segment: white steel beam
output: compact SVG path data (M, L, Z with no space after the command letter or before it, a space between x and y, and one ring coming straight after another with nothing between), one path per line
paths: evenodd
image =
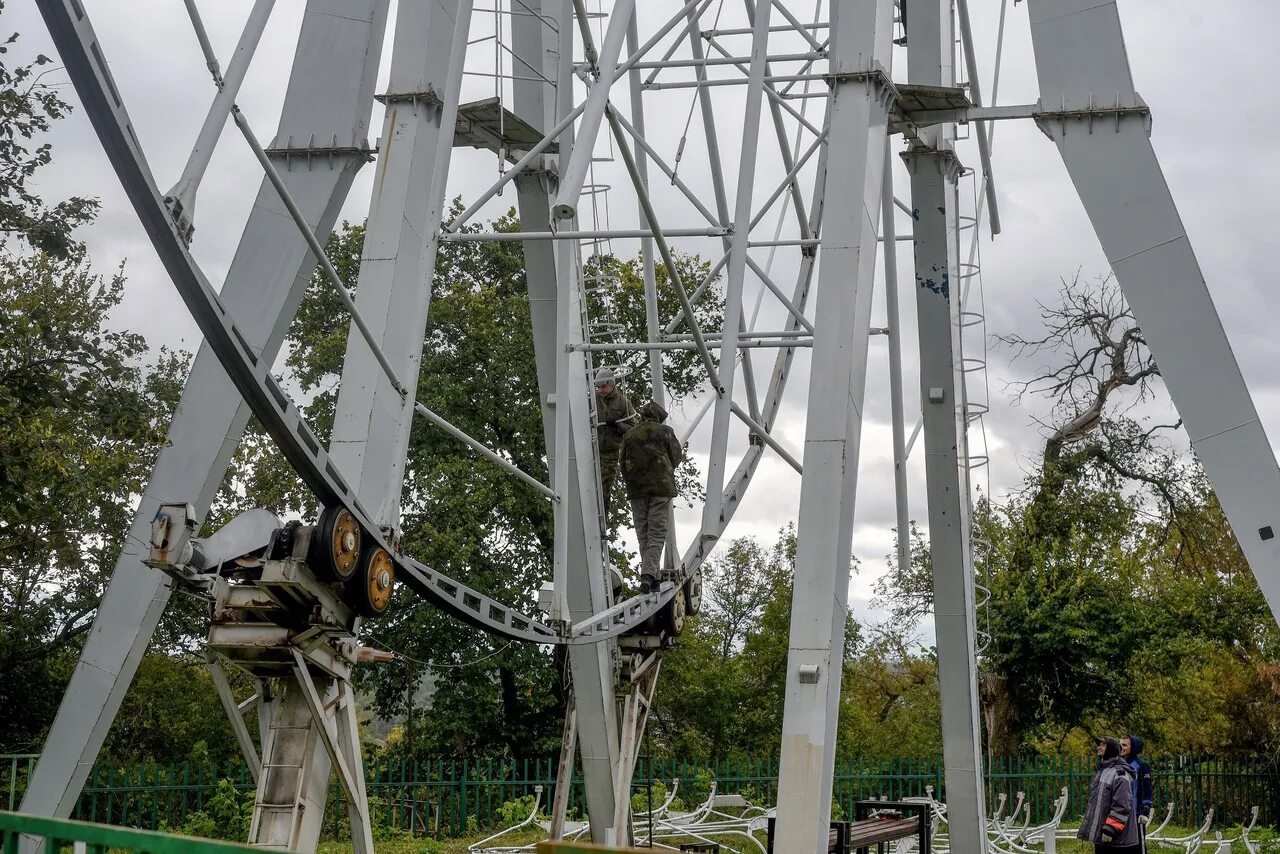
M555 125L508 170L504 172L490 187L483 192L451 223L450 230L455 232L468 222L478 211L502 190L505 185L533 165L551 143L559 140L563 146L571 136L561 141L561 136L571 129L572 125L584 112L586 105L585 101L575 106L567 106L565 111L557 112L558 119ZM616 74L621 74L643 58L684 16L687 9L703 4L703 8L710 5L713 0L687 0L686 5L661 27L630 57L616 68ZM568 91L563 86L558 84L558 91Z
M987 203L990 227L992 235L1000 234L1001 228L991 158L989 128L986 122L979 120L975 125L981 166L983 171L983 186ZM982 90L967 0L955 0L962 37L962 46L966 61L969 95L974 105L979 108L983 107ZM954 38L948 45L948 55L953 55ZM950 6L947 13L950 19Z
M735 203L734 223L738 230L732 238L725 291L725 302L719 365L720 387L712 418L712 431L702 528L704 535L715 530L720 521L723 488L726 470L730 420L738 356L739 334L743 325L742 297L747 265L747 253L753 198L768 44L768 29L772 4L764 3L755 15L753 45L742 137L742 148ZM714 151L713 170L719 166L719 153ZM744 354L744 365L751 356Z
M827 162L816 318L803 463L806 474L802 483L785 695L775 850L808 854L827 851L845 630L852 531L866 375L866 364L891 87L889 76L893 0L851 0L832 6L831 99L829 121L829 149L839 154Z
M233 108L235 101L276 0L256 0L226 72L225 76L218 72L218 64L201 22L194 0L186 0L186 5L207 63L214 77L218 90L207 114L180 179L166 195L165 199L188 242L193 231L193 213L196 194L228 116Z
M576 219L579 198L594 151L594 147L609 101L611 89L618 72L617 61L623 46L628 27L635 11L635 0L618 0L613 5L596 70L598 75L590 85L572 152L565 165L553 209L555 217L562 220ZM580 22L584 27L589 24L580 14Z
M651 156L674 185L678 186L703 214L711 221L710 213L672 170L668 169L645 140L645 116L643 103L642 76L634 66L628 73L628 79L631 110L635 123L634 127L626 123L621 116L616 116L619 125L623 126L636 142L635 156L638 179L645 193L649 190L648 162ZM654 248L652 239L642 238L640 247L645 293L646 325L646 337L649 342L657 342L661 334ZM667 409L668 404L665 382L662 351L654 350L649 355L651 399ZM668 510L668 536L663 555L667 567L675 566L678 557L674 501ZM632 15L627 32L627 50L633 54L640 46L636 17ZM650 229L654 227L644 215L643 206L636 202L641 225Z
M1151 144L1144 105L1134 88L1116 3L1091 0L1029 0L1029 14L1042 102L1048 110L1064 110L1062 117L1042 116L1039 125L1055 142L1114 273L1150 347L1197 456L1207 474L1274 615L1280 617L1280 469L1219 318L1201 270Z
M726 190L724 170L715 112L710 90L703 88L698 91L698 100L701 113L710 174L718 219L723 223L729 222L730 215ZM759 417L759 406L753 365L749 353L741 354L744 386L751 414ZM705 59L701 36L696 25L701 16L690 13L688 33L692 57L696 61ZM713 443L707 476L718 478L723 484L723 471L725 463L724 447L717 447L713 432ZM746 327L745 314L741 309L741 294L738 295L739 310L732 314L726 305L722 329L730 324L736 324L744 331ZM709 510L704 506L704 518L719 516L719 492L707 491L708 505L716 505ZM732 265L734 240L726 236L722 240L722 247L727 255L727 264ZM695 66L697 80L707 80L705 63ZM732 395L734 384L731 380L723 394ZM737 223L736 228L741 232L743 223ZM673 48L679 43L678 39L673 42ZM739 278L739 289L744 284Z
M895 487L895 516L897 531L897 559L899 572L904 573L910 570L910 530L909 507L906 467L907 463L902 372L901 335L901 313L899 307L899 288L896 243L894 239L896 234L890 144L886 144L886 160L881 217L886 247L884 262L885 294L886 303L892 439Z
M585 355L566 352L566 341L582 339L581 285L576 242L528 241L524 247L534 345L552 485L561 498L555 505L555 547L553 573L556 618L574 624L605 610L612 604L601 543L599 481L592 448L591 384L586 374ZM613 665L614 641L568 648L575 722L571 732L577 740L576 754L580 757L592 837L595 842L617 842L615 790L621 767ZM515 81L513 111L536 128L546 127L572 111L572 0L541 0L542 15L556 23L556 30L526 22L512 31L515 56L545 71L545 76L558 82L555 89L539 81ZM556 189L554 168L524 172L516 177L523 230L546 231L551 227L551 198ZM561 139L560 158L562 168L573 143L572 130Z
M210 346L201 344L162 448L41 757L21 806L24 813L69 816L171 593L169 578L145 566L152 520L161 502L186 495L200 520L207 513L249 418L249 410ZM317 233L328 235L357 171L366 159L369 113L387 15L387 0L308 0L273 152L291 191ZM253 350L268 363L275 359L316 263L271 185L263 180L219 298ZM338 148L314 149L312 140L334 141Z
M356 321L352 321L329 449L335 464L352 483L356 496L373 514L375 524L382 528L398 528L402 482L435 266L469 28L472 0L404 4L397 18L382 138L360 267L356 305L385 357L380 359ZM381 366L387 362L407 393L402 393Z
M954 849L981 854L987 846L976 652L975 584L970 543L970 513L963 363L961 349L961 304L958 249L958 183L961 167L954 153L955 125L941 124L922 130L917 141L903 156L909 170L912 192L915 282L929 529L949 833ZM910 29L908 48L908 79L911 84L950 87L957 81L953 62L955 35L951 0L907 0Z
M244 720L244 712L257 703L247 701L247 705L237 704L221 659L215 652L206 649L205 660L219 697L237 740L241 753L249 772L250 779L256 784L260 778L261 761Z
M697 537L683 555L683 564L688 572L696 571L710 554L710 548L719 538L735 513L763 456L763 447L751 444L743 456L724 491L720 519L712 537ZM772 425L781 405L796 349L786 348L777 353L762 408L761 425L768 427ZM810 230L816 232L821 228L825 201L824 191L826 180L829 149L824 145L819 154L809 224ZM802 255L791 302L802 316L807 303L816 267L817 253ZM711 399L693 420L682 437L684 443L709 411L714 399ZM800 325L793 314L788 320L786 332L793 335L800 333ZM719 264L727 263L727 254Z

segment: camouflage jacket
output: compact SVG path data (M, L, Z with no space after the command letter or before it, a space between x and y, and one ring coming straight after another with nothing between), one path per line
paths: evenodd
M678 494L675 478L675 468L683 458L683 450L672 428L660 422L654 410L666 414L655 404L649 403L642 412L642 422L627 433L622 443L620 454L620 468L629 498L661 497L673 497Z
M615 388L612 394L607 397L596 395L597 438L600 454L617 454L624 436L637 422L636 412L626 395L619 389Z

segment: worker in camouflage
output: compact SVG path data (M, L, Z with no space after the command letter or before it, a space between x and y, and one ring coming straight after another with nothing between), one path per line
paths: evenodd
M625 435L636 424L637 414L625 394L616 387L616 376L611 368L603 367L596 372L595 378L596 394L597 444L600 460L602 496L606 517L610 508L612 492L618 469L618 453Z
M620 447L619 462L631 507L641 558L641 591L649 592L658 586L663 551L667 541L672 500L677 494L675 471L683 456L683 449L672 428L664 424L668 412L655 401L650 401L640 411L641 422L625 436Z

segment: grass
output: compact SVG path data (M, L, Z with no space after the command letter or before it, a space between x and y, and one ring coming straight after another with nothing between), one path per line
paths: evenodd
M488 834L479 834L465 838L438 841L421 839L384 841L375 844L376 854L466 854L468 846L485 838ZM1261 850L1264 854L1280 854L1280 842L1275 831L1260 828L1254 833L1252 838L1263 843ZM1058 840L1057 851L1061 854L1093 854L1093 845L1074 839ZM351 854L353 847L349 844L327 842L320 845L317 854ZM543 838L538 831L530 831L522 835L514 834L502 840L514 844L522 844L536 841ZM1185 850L1180 846L1176 847L1151 843L1148 848L1152 853L1163 852L1170 854ZM1169 826L1164 831L1165 836L1185 836L1191 833L1191 829ZM1216 848L1212 832L1207 837L1202 851L1213 852ZM1232 847L1233 854L1249 854L1238 840ZM1238 836L1239 828L1222 831L1224 836ZM681 840L663 840L669 844L677 846Z

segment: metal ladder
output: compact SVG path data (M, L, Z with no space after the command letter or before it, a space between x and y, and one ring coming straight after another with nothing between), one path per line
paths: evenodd
M278 841L281 827L289 828L286 839L294 837L302 819L304 786L310 771L309 764L314 753L307 737L312 729L310 723L300 724L287 721L281 711L290 698L284 697L273 711L267 730L267 738L263 746L262 781L258 791L273 793L270 800L256 800L249 838L255 846L288 850L288 843ZM277 762L283 757L300 758L299 762Z

